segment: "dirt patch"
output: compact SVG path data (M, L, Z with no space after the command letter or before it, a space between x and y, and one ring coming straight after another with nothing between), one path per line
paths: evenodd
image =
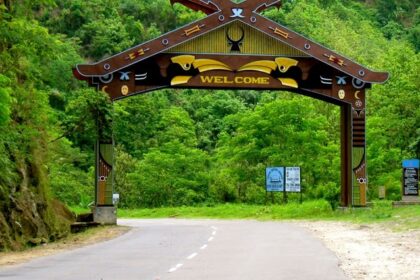
M334 222L303 222L298 224L308 229L315 235L322 240L329 249L335 253L340 260L340 265L348 277L355 280L362 279L419 279L420 269L418 262L420 258L420 231L394 232L384 225L357 225L348 223Z
M0 266L9 266L24 263L36 258L52 255L63 252L105 241L115 238L129 231L130 227L114 226L110 226L106 227L101 227L89 229L84 232L76 234L73 234L57 242L46 244L20 252L0 252Z

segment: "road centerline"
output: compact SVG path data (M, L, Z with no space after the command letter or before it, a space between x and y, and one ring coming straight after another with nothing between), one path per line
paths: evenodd
M197 256L198 254L199 253L194 253L187 257L188 260L190 260Z

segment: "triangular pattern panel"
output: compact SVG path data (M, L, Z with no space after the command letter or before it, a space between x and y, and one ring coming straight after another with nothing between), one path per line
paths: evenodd
M294 48L282 43L275 39L250 26L238 21L232 23L221 27L211 32L175 47L165 52L168 53L200 54L220 54L243 55L266 55L296 57L308 57L308 55ZM197 29L202 27L197 26Z

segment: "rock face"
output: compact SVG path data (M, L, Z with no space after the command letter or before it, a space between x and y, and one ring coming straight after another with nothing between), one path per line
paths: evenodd
M20 176L20 185L17 187L6 187L0 186L0 251L15 250L20 250L24 248L50 242L61 238L67 235L70 231L70 225L75 219L74 215L61 203L53 199L49 199L46 193L47 186L43 180L34 180L34 178L39 178L39 176L30 176L27 168L19 170Z

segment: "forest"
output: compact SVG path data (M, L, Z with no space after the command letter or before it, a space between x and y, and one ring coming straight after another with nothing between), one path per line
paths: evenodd
M0 0L0 250L57 239L66 234L71 215L64 205L86 207L94 200L94 146L97 130L96 115L100 113L113 118L113 131L116 144L116 159L115 192L120 194L119 208L148 208L170 206L216 205L222 203L267 204L265 188L265 167L270 166L301 166L305 200L326 199L335 208L339 202L340 184L340 107L288 92L237 90L161 90L111 103L107 96L90 88L73 77L72 69L76 64L97 61L205 16L177 4L171 6L169 0ZM287 0L281 9L268 9L264 15L374 70L388 71L392 76L385 85L375 85L368 91L367 142L369 184L368 199L377 199L379 186L386 186L388 200L398 200L401 196L401 160L420 157L420 0Z

